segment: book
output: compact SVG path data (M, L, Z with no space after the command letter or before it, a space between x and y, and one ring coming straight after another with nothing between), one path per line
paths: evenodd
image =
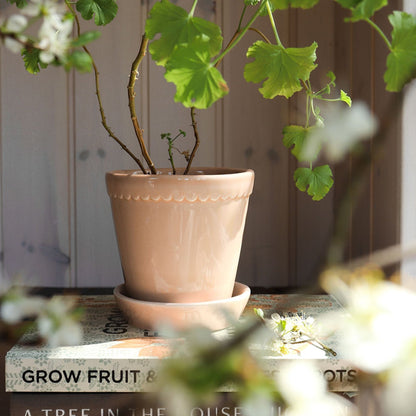
M85 310L83 324L85 337L82 345L52 348L42 345L33 345L36 338L36 332L28 330L17 344L12 347L6 355L5 378L6 392L70 392L74 393L115 392L151 392L155 389L158 371L163 360L168 359L171 351L173 340L151 331L136 329L129 325L117 307L113 295L80 296L80 304ZM261 354L260 363L266 373L272 376L281 368L282 360L295 359L313 360L328 382L329 389L333 391L356 391L355 381L356 371L349 363L338 356L330 357L322 350L306 343L300 350L300 357L282 357L271 354ZM261 294L251 296L242 318L252 312L253 308L260 308L266 312L277 305L281 306L281 313L302 313L319 321L319 316L328 312L339 310L340 304L330 295ZM337 339L334 335L323 341L331 348L337 352ZM233 391L232 386L224 386L223 391ZM226 336L227 330L219 331L219 336Z
M168 416L174 414L167 404L161 402L157 394L147 393L75 393L71 394L63 393L13 393L11 397L10 410L10 416ZM244 409L230 393L220 393L215 402L208 405L199 405L192 407L189 411L189 416L244 416ZM279 416L284 412L279 404L272 404L268 416Z

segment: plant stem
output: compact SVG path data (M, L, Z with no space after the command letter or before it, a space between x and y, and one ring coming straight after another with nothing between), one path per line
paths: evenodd
M279 36L277 30L275 22L273 16L270 6L269 2L267 2L266 5L267 10L270 22L275 36L276 41L279 46L283 47Z
M233 37L221 54L217 57L213 63L213 66L218 67L219 64L223 59L239 42L260 14L266 4L268 0L262 0L261 4L245 27L241 30L237 30Z
M379 26L373 21L369 18L366 18L365 21L371 25L381 37L383 39L387 46L390 51L392 51L392 46L390 42L387 37Z
M111 138L116 141L125 152L133 159L143 172L145 172L144 166L141 162L129 148L119 139L108 125L106 119L106 117L102 103L99 81L99 72L91 53L88 48L84 44L83 49L90 57L92 62L95 80L95 91L97 98L101 118L101 122L104 128L108 133ZM76 23L77 31L78 36L80 36L80 25L78 17L68 0L65 1L68 8L74 17Z
M171 165L172 169L173 176L174 175L176 175L176 168L174 163L173 152L172 153L173 144L172 146L173 141L169 140L168 141L168 149L169 161Z
M191 107L191 113L190 111L191 117L193 130L194 132L195 142L190 156L186 167L184 173L184 175L188 174L190 169L197 150L199 146L200 142L199 133L197 129L197 123L195 119L195 107Z
M249 30L256 32L259 36L263 38L263 39L266 43L271 44L271 41L267 38L265 34L259 30L253 27L250 27Z
M245 13L247 9L247 5L245 4L244 6L240 17L238 26L237 31L238 33L241 29L242 23Z
M143 132L141 128L137 117L135 105L135 93L134 88L138 73L138 68L146 53L146 49L148 44L149 39L143 34L138 54L132 64L131 69L128 86L127 88L128 92L129 106L131 118L136 136L138 140L140 146L141 152L152 174L156 174L157 172L152 160L151 159L143 139Z
M198 1L199 0L194 0L194 2L192 6L191 11L189 13L189 17L193 17Z

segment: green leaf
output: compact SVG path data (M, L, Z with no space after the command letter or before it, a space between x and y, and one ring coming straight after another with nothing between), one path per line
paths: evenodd
M301 160L300 157L303 145L305 140L308 133L308 129L302 126L295 125L292 125L284 127L283 132L283 143L288 149L292 148L291 153L297 158L295 159Z
M345 20L355 21L367 19L372 17L376 11L384 7L388 4L388 0L335 0L343 7L351 10L352 12L351 18Z
M116 15L118 10L117 3L113 0L78 0L76 4L76 9L80 12L82 17L86 20L90 20L94 15L94 21L96 25L105 25L112 21Z
M76 50L70 54L66 63L65 66L66 69L73 67L80 72L90 72L92 68L92 60L90 56L90 55L83 51L79 50Z
M308 195L312 196L312 199L316 201L323 199L329 191L334 183L333 178L332 171L328 165L325 165L314 168L313 170L310 168L299 168L295 171L294 176L296 183L297 188L302 191L307 191Z
M215 56L221 49L223 40L219 26L209 21L196 17L190 16L185 10L178 6L174 5L167 0L162 0L154 5L146 22L146 34L148 38L152 40L156 35L160 34L160 38L152 42L149 47L152 57L158 65L165 65L177 48L182 48L195 42L206 43L211 57Z
M246 64L244 71L245 81L257 83L264 81L262 86L259 90L262 94L264 98L273 98L279 94L287 98L291 97L294 93L302 89L300 81L309 79L311 71L315 68L316 52L317 45L315 41L311 46L303 48L285 48L282 46L269 44L262 41L257 41L248 49L247 56L254 58L254 61Z
M297 8L307 9L311 8L316 5L319 1L320 0L269 0L269 4L272 11L277 10L282 10L290 8L288 7ZM263 14L267 14L267 11L262 13Z
M408 13L396 11L389 16L389 20L393 27L392 36L392 49L387 58L387 69L384 75L387 90L396 92L401 90L403 86L416 76L416 18Z
M335 73L334 75L333 71L328 71L326 75L329 79L330 80L329 83L331 86L335 86L335 82L336 78Z
M18 8L22 9L23 8L28 4L27 0L6 0L11 4L15 4Z
M90 31L82 34L76 39L75 38L72 42L72 46L77 47L81 47L87 44L92 41L96 40L97 39L101 36L101 33L96 31Z
M340 100L344 102L345 102L350 108L352 104L352 100L351 99L345 91L341 90L340 93Z
M37 74L40 70L42 67L43 69L47 67L47 65L41 62L39 56L41 51L39 49L33 48L29 48L31 49L23 49L22 51L22 55L24 63L25 68L29 73L33 74Z
M213 103L228 93L228 88L221 74L210 62L210 53L205 42L197 42L189 46L177 49L168 62L166 66L166 70L165 77L167 81L172 82L176 85L176 90L175 101L180 102L186 107L194 107L202 109L210 107Z

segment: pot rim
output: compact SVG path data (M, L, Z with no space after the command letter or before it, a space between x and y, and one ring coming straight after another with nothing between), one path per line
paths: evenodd
M163 178L163 180L179 180L194 181L209 178L214 181L217 178L227 176L233 176L237 174L247 174L251 175L255 172L249 168L238 168L216 167L197 167L190 170L189 174L185 175L182 173L173 174L171 168L163 168L157 169L158 173L156 174L144 174L141 170L133 169L126 169L114 170L106 172L106 175L120 178L124 177L141 178L150 178L153 180L157 180L157 178ZM185 168L177 168L177 171L183 172Z

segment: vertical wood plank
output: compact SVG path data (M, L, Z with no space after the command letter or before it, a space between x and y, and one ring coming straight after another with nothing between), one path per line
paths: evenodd
M296 273L292 279L292 285L301 287L315 285L326 251L333 218L333 190L322 201L314 201L306 194L296 190L296 228L293 233L296 237L296 253L295 257L296 265ZM324 86L327 81L325 76L328 71L335 71L333 34L334 14L334 1L323 0L315 7L308 10L296 10L297 47L309 47L314 39L318 44L317 52L317 61L318 67L311 75L311 82L314 89L318 90ZM297 117L300 124L304 125L304 111L305 96L296 97L297 113L293 118ZM309 22L313 22L312 26Z
M397 244L400 240L400 230L401 160L401 104L397 93L386 92L386 87L383 77L386 66L386 60L389 50L381 38L377 36L374 43L374 111L380 121L381 129L384 134L381 152L374 151L373 181L372 222L373 220L372 234L373 244L372 249L377 250ZM390 33L392 28L388 20L388 16L392 11L402 9L402 0L391 0L389 5L378 12L376 22L386 33Z
M288 248L289 232L287 219L289 214L288 197L288 152L282 144L282 130L288 119L288 107L285 98L270 100L263 99L258 91L259 85L247 84L243 77L244 66L248 61L245 57L245 51L259 36L249 32L245 39L224 60L224 73L231 92L223 101L224 165L251 168L256 174L254 190L250 203L243 246L237 279L250 285L265 286L285 286L289 285L288 274ZM224 37L230 40L237 25L239 16L232 2L223 2L223 19L228 24ZM278 31L283 41L288 38L288 12L281 12L278 18ZM256 24L262 30L269 27L267 18L259 20ZM266 34L273 40L273 34L267 29Z
M402 160L401 173L402 177L401 202L401 223L400 227L401 235L401 243L404 245L414 244L416 240L416 218L415 214L416 200L416 177L415 173L416 145L414 138L414 133L416 130L416 119L414 116L416 113L416 83L413 83L406 88L403 107L402 128L402 148L401 154ZM402 262L401 270L402 274L402 283L410 287L416 288L416 258L409 258ZM412 0L404 0L404 10L412 14L416 14L416 3Z
M383 144L382 154L378 154L378 146L374 139L365 145L370 151L372 156L371 165L364 178L359 179L365 184L358 201L353 201L350 210L350 223L348 240L345 255L347 260L368 254L375 250L398 242L399 236L398 220L399 216L400 174L400 133L397 118L389 127L389 131L384 131L386 138ZM349 52L341 48L336 58L337 68L343 75L343 82L350 91L353 101L363 100L381 121L385 121L388 115L386 111L391 109L392 94L385 91L385 85L383 79L387 49L381 40L365 22L351 23L342 23L343 19L350 14L338 7L336 14L335 38L337 46L341 44L348 45ZM346 162L340 165L337 170L337 182L335 192L336 203L339 204L348 187L354 180L355 159L351 158ZM376 22L390 31L386 16L394 9L400 9L401 1L394 1L376 14ZM342 66L342 54L349 55L351 60L348 66ZM341 29L342 24L349 25L349 33ZM389 195L389 203L386 203L386 195ZM386 130L385 124L382 130Z
M68 163L67 154L68 138L67 87L68 80L65 72L53 67L36 76L26 73L19 57L2 48L0 54L2 95L1 93L2 178L2 196L3 250L5 270L11 276L22 271L30 284L40 284L54 286L64 286L68 284L70 264L70 248L69 233L70 223L68 205Z
M123 278L113 226L110 205L105 186L105 172L110 170L136 168L135 164L108 135L101 125L94 87L94 75L90 74L75 74L75 153L74 157L75 169L76 225L77 271L76 286L114 286L122 282ZM118 137L134 151L138 151L138 145L135 138L129 115L127 93L127 85L131 64L137 53L142 33L141 21L142 5L134 0L124 0L119 5L119 11L113 23L101 29L102 37L91 45L91 51L99 70L102 99L108 123ZM139 91L147 82L141 76L136 86ZM138 108L138 114L146 118L145 109Z

